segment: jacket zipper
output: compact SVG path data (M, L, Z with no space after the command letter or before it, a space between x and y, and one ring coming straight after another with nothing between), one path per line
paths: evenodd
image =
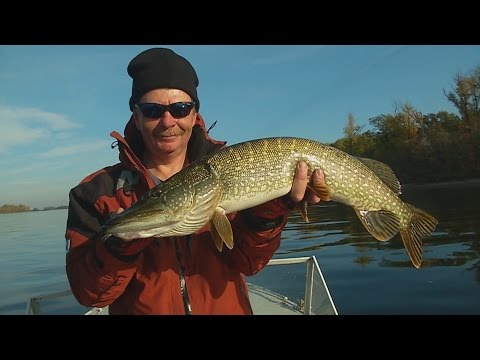
M245 286L247 286L246 282L244 286L241 283L236 286L239 286L240 292L242 295L245 301L249 308L251 316L252 314L253 316L253 309L250 302L249 298L244 287Z
M178 243L176 238L173 238L175 246L176 254L179 266L179 276L180 286L181 292L183 299L185 314L187 315L191 315L192 311L189 299L188 293L187 286L184 275L184 271L181 260L181 255Z

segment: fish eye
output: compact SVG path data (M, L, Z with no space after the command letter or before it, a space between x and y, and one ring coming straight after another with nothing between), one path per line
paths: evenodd
M151 189L144 194L142 198L148 196L154 199L158 199L162 193L162 187L158 185L157 186Z

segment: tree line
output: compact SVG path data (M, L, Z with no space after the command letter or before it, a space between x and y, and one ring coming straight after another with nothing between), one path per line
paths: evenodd
M16 205L9 204L5 204L0 207L0 213L5 213L22 212L26 212L31 211L30 207L27 205L22 204Z
M17 205L11 204L5 204L1 206L0 207L0 214L5 213L27 212L34 211L44 211L53 210L64 209L68 209L68 206L65 205L61 206L49 206L42 208L44 209L35 208L32 210L28 205L22 204Z
M344 129L344 137L336 141L332 145L352 155L372 158L390 165L402 183L446 181L480 177L480 65L477 65L471 72L465 75L461 74L454 75L454 88L448 91L443 90L444 95L454 106L458 110L458 114L442 111L426 114L419 111L410 103L396 104L392 114L382 114L369 119L369 123L373 129L364 131L362 126L358 126L353 113L349 113L346 125Z

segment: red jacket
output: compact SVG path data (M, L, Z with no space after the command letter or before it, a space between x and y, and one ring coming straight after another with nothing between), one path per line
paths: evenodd
M103 223L121 207L126 209L154 185L148 172L140 161L143 145L140 135L131 118L125 129L125 138L115 132L110 133L118 142L120 162L89 175L70 191L70 198L66 234L68 252L66 258L66 270L71 288L78 302L84 306L109 307L110 314L252 314L244 275L254 275L265 266L279 246L281 233L287 220L287 207L280 198L251 209L229 214L234 234L234 246L231 250L225 247L220 253L215 246L208 225L190 236L155 239L138 239L125 244L118 239L108 240L104 245L97 236ZM225 143L211 139L206 131L203 119L199 114L188 147L187 157L190 162L225 145Z

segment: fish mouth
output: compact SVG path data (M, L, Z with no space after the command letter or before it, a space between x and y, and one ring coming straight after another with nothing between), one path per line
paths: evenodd
M124 240L131 240L152 237L166 237L174 234L175 228L179 221L175 220L165 221L153 221L150 226L140 222L136 226L132 226L132 223L123 224L122 222L114 223L107 223L102 227L100 235L103 242L112 236L118 237ZM157 225L161 223L161 226Z

